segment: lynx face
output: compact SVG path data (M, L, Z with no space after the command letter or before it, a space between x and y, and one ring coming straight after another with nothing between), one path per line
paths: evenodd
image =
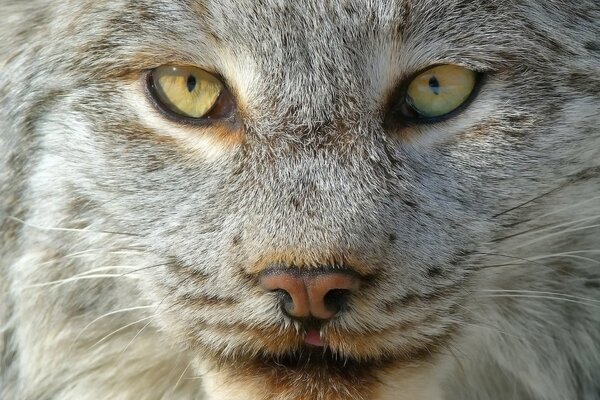
M188 398L175 390L188 369L207 376L209 399L329 399L440 398L444 380L462 360L470 381L480 372L461 357L449 358L451 351L474 351L473 359L542 338L517 328L522 318L568 330L560 304L490 298L501 290L557 292L588 297L597 279L585 260L539 266L536 256L588 249L565 242L576 240L597 247L592 224L598 210L599 92L598 5L545 2L401 1L165 1L44 3L24 12L13 43L0 53L5 63L0 107L7 126L0 160L14 173L0 181L6 188L4 231L21 238L21 246L6 246L15 318L41 320L28 292L14 289L26 285L45 301L45 325L60 326L61 335L40 334L41 345L14 322L10 330L25 337L18 352L28 355L26 346L73 345L84 376L102 364L102 355L86 359L90 342L111 356L124 348L120 328L145 317L126 349L141 357L155 347L181 348L184 370L174 372L175 396ZM94 319L121 307L148 312L100 328ZM577 314L598 332L598 317L590 307L574 305ZM515 387L534 394L546 382L525 376ZM543 369L543 348L533 355L522 351L533 369ZM111 266L120 276L65 282L59 280L101 275ZM588 231L551 236L582 221ZM50 383L57 397L69 398L77 393ZM580 390L561 381L556 396ZM58 376L73 377L75 368L67 365ZM581 334L592 341L598 334L584 328ZM4 14L14 13L25 6L7 6ZM44 369L46 380L62 381ZM574 359L564 356L563 373ZM181 388L201 384L190 379Z

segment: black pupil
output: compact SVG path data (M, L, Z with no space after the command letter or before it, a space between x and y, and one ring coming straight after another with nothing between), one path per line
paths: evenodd
M439 95L440 91L440 85L438 79L434 76L432 76L429 81L429 86L434 93L434 94Z
M187 88L189 92L191 92L195 89L196 85L196 79L194 76L190 75L189 75L187 79Z

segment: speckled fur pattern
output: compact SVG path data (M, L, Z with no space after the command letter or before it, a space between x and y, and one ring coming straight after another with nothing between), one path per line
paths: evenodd
M488 1L458 0L215 0L0 0L0 398L23 400L147 399L260 400L600 400L600 6L597 1L525 0ZM259 289L255 274L273 261L308 268L329 263L346 264L371 278L345 311L323 327L324 353L304 348L299 327L279 310L272 294ZM147 71L164 64L194 65L221 75L237 101L237 124L182 125L166 118L149 103L144 83ZM434 64L459 64L485 74L479 95L465 110L442 123L387 125L394 90L412 74Z

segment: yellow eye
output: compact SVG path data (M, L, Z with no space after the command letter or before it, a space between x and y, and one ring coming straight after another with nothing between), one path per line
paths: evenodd
M229 117L233 109L233 99L221 81L211 74L201 69L195 67L166 65L154 69L150 75L151 92L162 107L180 116L191 119L215 119Z
M441 117L457 109L470 98L476 87L478 74L474 71L455 65L440 65L426 70L414 78L407 87L406 96L406 102L413 110L417 117L428 119Z

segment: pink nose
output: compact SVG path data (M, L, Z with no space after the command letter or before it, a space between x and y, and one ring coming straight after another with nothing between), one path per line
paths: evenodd
M317 269L292 269L288 268L268 269L260 273L259 281L262 288L269 291L275 291L280 293L279 300L284 311L291 317L302 318L312 316L319 319L329 319L336 315L346 304L351 293L359 289L360 285L360 278L350 270L328 267Z

